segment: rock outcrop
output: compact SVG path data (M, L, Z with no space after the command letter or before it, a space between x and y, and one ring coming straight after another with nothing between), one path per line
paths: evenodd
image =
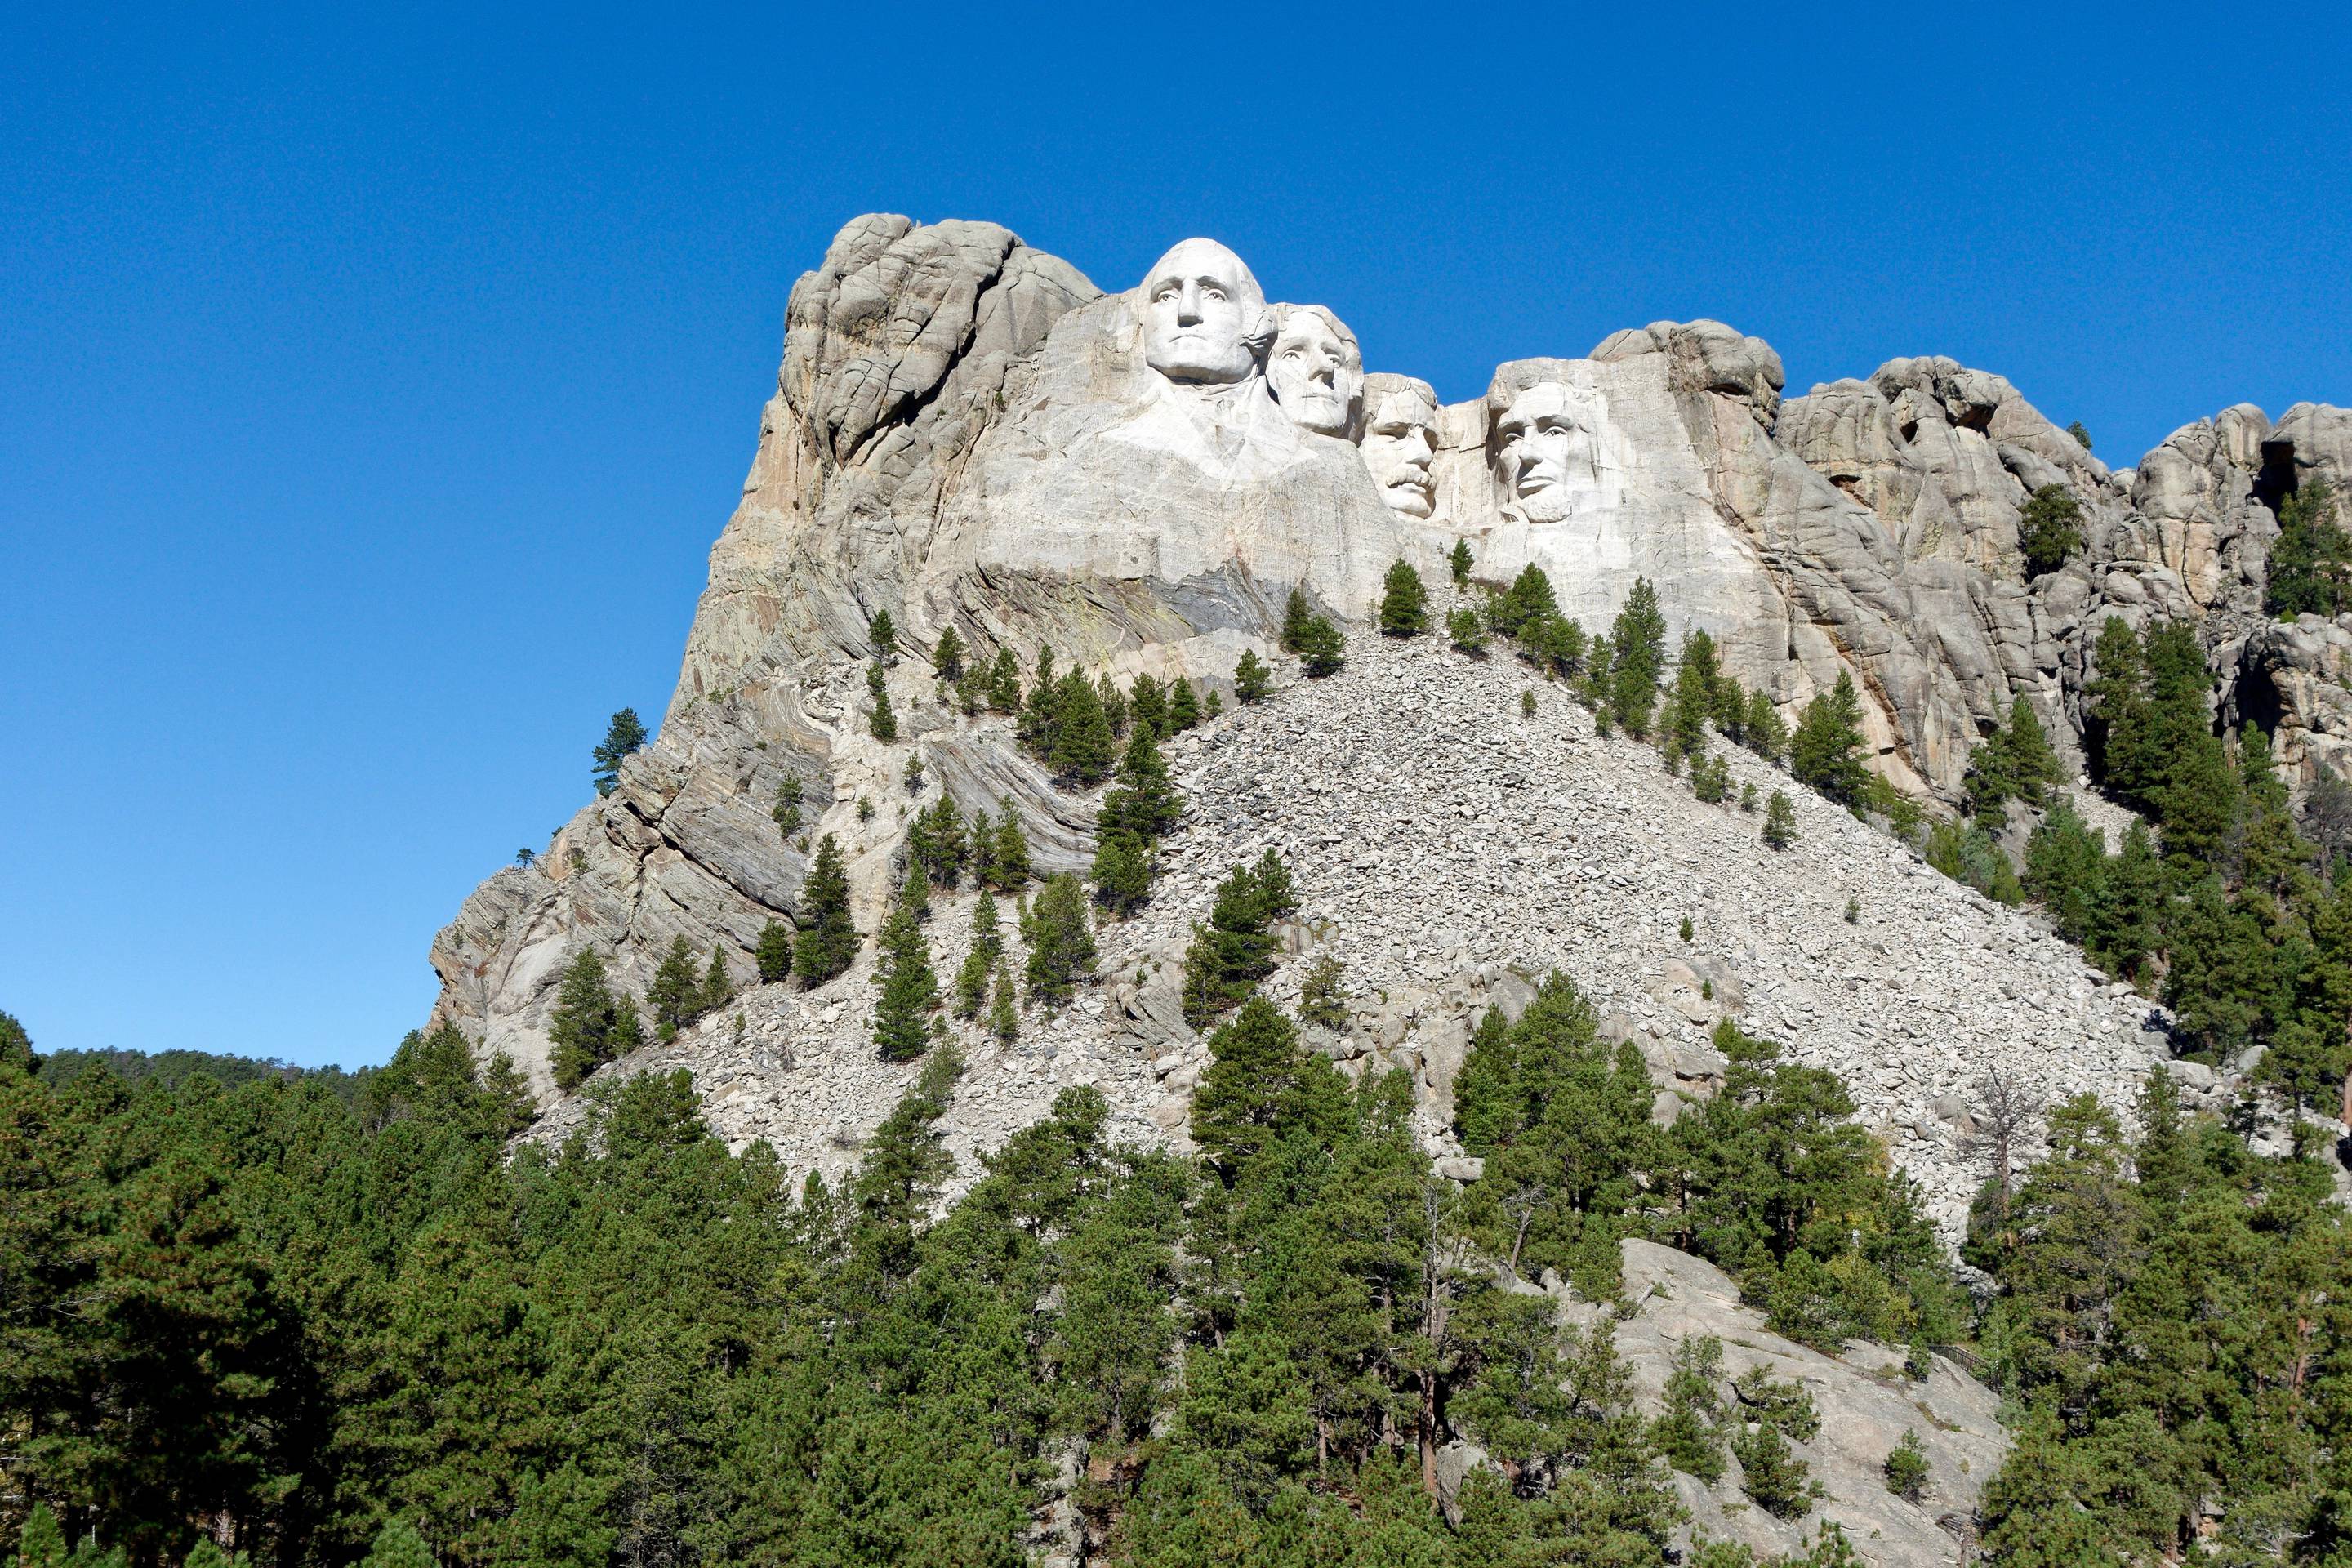
M1725 1346L1723 1405L1738 1411L1728 1381L1759 1369L1777 1382L1796 1384L1813 1402L1821 1421L1817 1435L1791 1446L1824 1494L1803 1516L1784 1521L1754 1505L1742 1492L1736 1456L1725 1479L1710 1487L1678 1472L1675 1485L1691 1516L1685 1533L1746 1544L1761 1557L1800 1557L1827 1521L1838 1524L1865 1560L1890 1568L1925 1568L1969 1561L1972 1519L1982 1486L1997 1472L2010 1447L1996 1395L1942 1356L1929 1356L1926 1378L1910 1377L1900 1353L1854 1341L1832 1356L1767 1331L1760 1313L1740 1305L1739 1287L1713 1265L1667 1247L1632 1239L1622 1244L1622 1292L1633 1307L1612 1331L1645 1408L1660 1411L1675 1349L1710 1336ZM1926 1456L1928 1478L1916 1502L1893 1494L1882 1467L1906 1434L1916 1435Z
M1511 361L1476 400L1441 408L1424 383L1362 371L1354 335L1326 310L1266 301L1241 258L1208 240L1180 244L1134 289L1112 295L996 225L871 216L851 222L791 296L783 361L740 503L720 536L662 731L530 866L502 870L468 899L432 951L445 986L436 1014L517 1060L549 1096L545 1022L559 972L582 945L604 951L619 983L641 991L671 941L721 952L743 982L760 928L796 917L814 842L830 833L851 851L858 917L869 929L893 880L909 752L968 809L1015 810L1045 868L1081 868L1092 852L1092 815L992 726L961 718L918 656L888 673L899 741L867 735L863 673L880 611L916 650L953 628L978 659L1010 650L1026 669L1044 646L1089 673L1181 675L1225 691L1244 651L1265 658L1290 592L1350 626L1368 622L1390 563L1406 558L1436 582L1442 552L1466 538L1487 583L1540 564L1567 611L1599 630L1647 576L1675 628L1714 633L1733 671L1790 714L1844 670L1857 678L1877 768L1905 789L1956 800L1971 744L2022 693L2040 707L2062 752L2074 755L2090 645L2105 617L2197 616L2230 683L2222 711L2277 725L2280 754L2298 784L2352 744L2343 672L2352 624L2261 622L2261 585L2278 500L2304 478L2352 478L2352 414L2299 404L2273 426L2246 406L2184 428L2135 470L2111 472L1999 377L1938 358L1906 359L1783 403L1781 365L1767 343L1716 321L1661 322L1612 335L1585 357ZM2028 582L2016 543L2023 499L2046 484L2065 486L2084 510L2085 549L2061 570ZM1524 820L1505 810L1478 825L1500 853L1526 854ZM788 780L802 785L802 825L781 832L771 810ZM1745 848L1717 869L1723 883L1769 863ZM1327 773L1328 750L1303 734L1295 742ZM1541 800L1550 776L1531 774L1519 798Z

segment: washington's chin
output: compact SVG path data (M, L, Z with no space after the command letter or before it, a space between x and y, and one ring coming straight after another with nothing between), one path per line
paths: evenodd
M1346 429L1344 411L1337 409L1324 410L1310 407L1292 410L1293 422L1301 427L1316 433L1330 436L1344 436Z
M1243 380L1249 369L1248 363L1236 364L1204 356L1199 359L1175 358L1150 361L1151 367L1171 381L1187 384L1226 384Z

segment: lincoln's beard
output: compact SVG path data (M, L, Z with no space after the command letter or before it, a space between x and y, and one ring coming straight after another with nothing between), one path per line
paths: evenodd
M1516 498L1517 509L1531 524L1560 521L1568 515L1570 499L1564 486L1556 481L1529 490L1521 489Z

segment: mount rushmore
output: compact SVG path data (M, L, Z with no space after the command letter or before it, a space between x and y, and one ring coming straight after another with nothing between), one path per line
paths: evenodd
M848 847L863 925L887 897L904 813L857 808L893 797L910 746L965 809L1016 809L1043 870L1081 869L1091 853L1092 805L1061 790L997 728L960 723L919 658L890 672L903 743L881 746L859 721L873 619L887 610L905 642L928 649L950 628L983 658L1009 648L1027 668L1042 647L1089 674L1182 676L1227 693L1243 654L1268 655L1289 593L1349 626L1368 625L1389 565L1403 558L1434 580L1456 541L1468 542L1477 581L1503 584L1531 563L1549 574L1564 614L1602 627L1646 577L1675 631L1709 631L1729 672L1791 714L1847 671L1862 695L1873 765L1896 787L1935 804L1958 800L1970 747L2023 696L2076 765L2088 648L2105 618L2196 620L2222 682L2222 721L2258 720L2298 787L2352 748L2351 625L2263 616L2264 562L2281 500L2309 478L2352 483L2352 411L2305 402L2273 420L2246 404L2183 426L2133 468L2111 470L2000 376L1937 357L1904 358L1785 400L1781 362L1766 342L1710 320L1617 331L1583 356L1520 358L1497 366L1482 397L1448 405L1412 375L1367 371L1357 337L1326 307L1269 301L1242 258L1207 238L1176 244L1132 289L1104 294L1074 268L989 223L868 216L851 222L791 293L783 362L739 507L720 535L661 731L535 860L484 882L431 949L443 990L436 1010L551 1089L544 1022L563 963L586 944L639 990L675 936L729 954L743 974L761 926L795 916L812 851L770 818L780 786L797 781L814 805L811 826ZM2080 505L2084 548L2054 571L2029 574L2018 531L2028 496L2056 484Z

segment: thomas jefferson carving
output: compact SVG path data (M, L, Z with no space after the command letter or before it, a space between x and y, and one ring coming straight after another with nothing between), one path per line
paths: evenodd
M1328 310L1318 305L1276 305L1272 311L1273 339L1265 371L1274 398L1295 423L1307 429L1343 438L1352 435L1360 408L1363 376L1360 350L1353 334Z

